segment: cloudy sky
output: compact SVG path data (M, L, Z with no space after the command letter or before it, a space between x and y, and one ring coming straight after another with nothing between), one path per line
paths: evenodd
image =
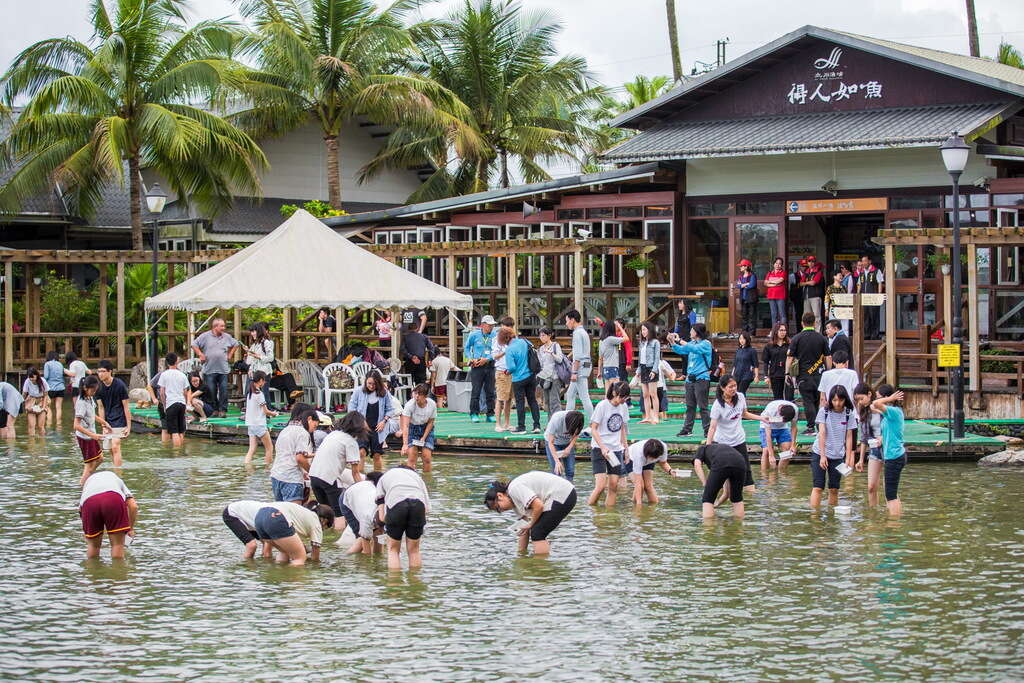
M729 38L727 57L733 58L807 23L957 52L967 52L963 0L864 0L832 2L825 0L719 0L712 2L676 1L684 69L688 72L697 61L712 62L715 57L715 40ZM552 11L566 26L559 43L562 50L583 55L602 82L614 87L638 74L671 74L663 0L522 0L526 9ZM5 68L20 50L39 39L69 34L84 40L89 38L85 0L0 0L0 63ZM983 55L992 55L1002 38L1024 49L1024 0L976 0ZM235 15L232 0L192 0L196 15L203 18ZM438 0L422 11L428 16L441 15L459 3L455 0Z

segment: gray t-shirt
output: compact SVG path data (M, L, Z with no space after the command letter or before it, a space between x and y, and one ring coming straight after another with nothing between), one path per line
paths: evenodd
M598 351L603 367L608 368L610 367L615 368L619 368L619 346L625 341L624 337L611 336L601 340L600 339ZM575 348L575 333L574 335L574 350Z
M228 351L239 343L232 336L225 332L218 336L214 335L210 330L199 335L195 340L194 345L204 353L206 358L203 368L204 374L228 374L230 370L228 359Z
M825 446L825 458L836 460L845 458L846 454L845 443L847 432L857 428L857 415L852 411L835 412L825 407L820 407L816 419L816 424L825 424L826 429ZM819 442L815 437L812 448L812 452L820 457Z
M581 324L573 330L572 337L572 356L574 361L578 361L583 365L591 365L590 350L590 336ZM616 359L615 366L619 365Z
M96 407L95 400L91 397L80 396L75 403L74 416L79 419L79 424L82 428L94 433L96 433ZM92 439L92 437L82 431L76 430L76 435L83 439Z
M566 417L569 411L563 410L554 413L551 416L545 430L545 437L551 436L556 445L566 445L573 439L572 435L568 433L565 424Z

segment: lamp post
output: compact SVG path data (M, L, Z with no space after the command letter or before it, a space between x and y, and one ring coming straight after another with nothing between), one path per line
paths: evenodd
M158 216L163 210L168 196L162 190L157 182L146 192L146 201L149 212L154 216L152 224L152 273L151 296L156 296L158 292L158 263L159 229ZM157 356L157 337L154 329L149 326L149 311L145 313L147 331L149 376L151 378L156 375L158 365Z
M959 179L966 166L971 148L957 132L954 132L940 148L944 164L952 179L953 197L953 219L952 264L953 280L951 296L952 300L952 343L960 347L959 362L952 370L951 378L953 397L953 412L952 419L954 436L961 439L964 435L964 380L962 342L963 342L961 236L959 197Z

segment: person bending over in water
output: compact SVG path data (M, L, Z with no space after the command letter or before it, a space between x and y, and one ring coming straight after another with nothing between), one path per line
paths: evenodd
M619 380L608 385L606 396L594 409L591 418L590 430L592 435L591 446L591 455L592 469L595 480L595 487L588 499L588 505L596 505L602 492L606 492L606 506L611 508L615 504L619 480L623 472L623 459L628 446L627 439L628 408L625 404L630 395L630 388L627 382Z
M532 540L534 555L546 555L550 553L549 535L565 518L577 503L577 493L572 483L564 478L547 472L531 471L516 477L509 483L494 481L485 494L484 503L490 509L500 513L514 508L519 518L527 522L517 530L519 552L525 553Z
M657 464L665 472L674 476L672 469L668 463L668 450L666 445L663 441L656 439L645 439L630 445L627 451L627 463L624 467L629 471L634 487L633 501L635 505L642 505L645 494L649 504L655 504L659 502L659 498L654 488L653 481L654 469Z
M384 473L376 471L367 474L365 480L357 482L345 489L340 502L341 513L344 521L352 531L356 539L346 554L373 554L380 551L380 544L376 542L376 536L383 532L383 521L378 515L376 485Z
M716 496L724 490L730 499L734 516L740 520L746 514L743 499L743 490L748 468L747 460L734 448L721 444L712 444L698 448L694 461L694 469L704 486L702 500L702 515L704 519L714 518ZM705 475L703 467L706 463L709 467L709 474Z
M272 546L269 541L259 539L256 530L255 518L259 510L271 504L250 500L239 500L228 504L223 510L222 517L225 524L245 547L242 557L244 559L252 559L255 555L257 547L262 542L262 557L271 558Z
M430 511L429 495L425 483L419 474L406 465L400 465L385 472L378 480L376 490L379 517L383 519L388 537L388 570L401 570L400 554L403 536L406 541L409 569L422 567L420 547L426 521L426 516Z
M335 513L336 520L335 525L336 530L341 531L345 528L340 499L344 489L363 479L358 469L361 457L358 441L368 436L368 427L362 415L356 412L350 412L334 422L334 430L325 436L316 449L316 453L309 468L310 487L314 496L319 503L331 506Z
M278 551L277 562L297 566L305 564L308 559L314 562L319 561L320 549L324 529L332 527L334 523L334 514L332 509L328 506L311 502L308 507L290 502L265 503L254 517L255 529L260 539L271 544ZM308 540L312 549L308 554L305 545Z
M774 400L767 404L760 417L762 423L759 428L761 448L761 464L762 474L770 468L775 468L777 463L780 471L785 471L795 452L798 408L793 402L784 400ZM777 462L775 447L779 448L779 453L787 457L780 457Z
M134 537L134 526L137 518L138 508L134 495L117 475L109 470L92 474L85 479L79 505L79 511L87 547L87 558L97 558L100 553L104 530L109 540L112 558L119 559L124 557L127 536Z
M576 442L584 427L584 418L581 411L557 411L551 415L544 434L546 454L552 473L563 477L569 481L573 481L575 473L575 452Z

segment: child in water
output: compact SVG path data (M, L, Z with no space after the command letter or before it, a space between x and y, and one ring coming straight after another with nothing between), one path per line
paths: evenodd
M902 409L892 404L902 401L904 393L895 389L892 385L884 384L877 389L878 398L872 402L872 411L882 416L882 449L885 484L885 493L887 508L890 515L900 516L902 512L902 504L898 494L898 489L902 470L908 462L904 445L904 415Z

